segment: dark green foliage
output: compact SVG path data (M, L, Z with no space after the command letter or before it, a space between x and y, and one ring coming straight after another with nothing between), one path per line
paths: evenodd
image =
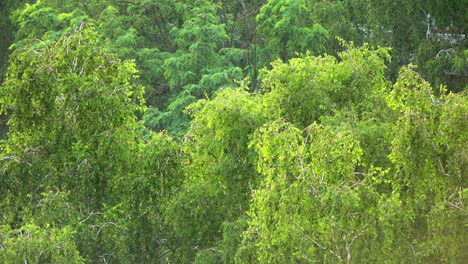
M302 53L308 51L318 54L325 50L325 43L329 34L326 29L311 19L311 11L304 0L294 1L296 0L269 0L263 5L257 18L259 35L262 49L260 55L263 60L263 65L278 58L283 60L287 60L293 57L298 53Z
M376 0L367 0L367 12L368 16L367 28L373 32L370 36L370 41L386 46L392 46L392 54L393 61L389 68L392 79L396 79L399 67L415 61L422 67L421 71L427 79L437 86L441 84L449 85L449 90L460 91L466 87L467 75L467 63L466 59L462 62L457 58L464 57L464 52L467 48L466 25L466 16L463 10L467 9L468 3L462 0L448 1L393 1L389 2ZM458 63L458 67L452 67Z
M224 24L221 24L216 14L217 6L209 1L198 1L189 14L190 18L180 28L174 27L171 31L177 51L170 57L165 60L163 65L165 77L171 89L178 92L178 95L171 100L167 108L167 112L161 114L158 129L167 128L179 135L187 130L190 119L182 112L185 107L199 99L211 96L218 88L233 86L234 82L242 78L242 69L237 66L244 55L242 50L226 46L230 40Z

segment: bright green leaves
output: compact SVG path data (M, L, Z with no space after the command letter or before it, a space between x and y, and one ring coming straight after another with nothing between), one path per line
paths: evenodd
M68 8L63 4L59 7L49 1L40 1L33 4L28 4L22 9L13 14L12 19L19 27L15 37L15 43L13 43L12 48L22 48L33 43L36 39L47 40L51 40L56 41L60 38L62 34L69 33L82 23L93 21L86 14L86 13L79 9Z
M59 42L45 43L43 48L19 50L14 54L8 76L1 93L2 97L2 112L12 108L14 112L10 119L9 124L13 131L12 137L16 132L18 137L35 136L42 132L44 137L50 137L54 136L81 141L90 140L93 136L109 130L117 129L122 126L134 122L134 112L144 110L143 89L138 86L132 86L131 82L136 78L136 70L134 64L130 62L120 62L100 47L98 36L90 29L78 30L74 33L64 36ZM21 138L22 144L27 144L27 138ZM52 133L54 131L60 134Z
M83 259L80 255L76 245L73 240L75 233L71 228L66 227L61 229L55 228L50 228L42 229L33 223L22 226L15 230L11 230L9 226L4 225L0 226L0 241L2 248L0 251L0 261L3 263L19 263L23 262L28 263L74 263L72 264L84 263Z
M256 131L251 147L255 149L259 156L257 168L263 178L260 184L260 188L253 193L251 220L248 228L244 233L244 237L236 257L236 262L259 262L272 263L279 262L286 259L291 248L285 243L288 239L291 243L291 237L283 232L287 230L280 227L281 215L280 208L281 198L291 183L301 176L300 172L304 164L302 154L304 141L299 130L286 123L282 120L278 120L264 126ZM279 226L277 230L270 228L273 226ZM288 214L293 217L293 211L289 211ZM294 246L294 242L288 245Z
M194 119L185 139L184 150L186 154L185 167L185 173L187 177L181 188L169 202L165 213L167 222L172 228L175 240L170 247L176 250L171 259L177 262L187 262L194 258L198 250L205 249L212 247L219 250L226 246L218 243L223 235L223 222L231 223L243 215L248 207L251 189L256 187L258 181L255 166L256 156L254 151L248 148L249 142L256 128L262 124L265 119L262 113L259 100L241 89L233 90L227 89L222 91L212 101L201 101L190 107ZM225 241L236 241L240 232ZM199 260L210 256L200 255Z
M395 44L396 65L412 59L424 73L437 72L432 82L443 82L443 74L451 77L459 90L466 64L465 40L438 40L442 35L430 28L426 38L420 34L431 19L421 16L420 2L336 1L184 1L82 1L42 0L19 11L13 17L19 28L6 80L0 91L0 112L9 118L9 137L1 141L0 152L0 262L15 262L230 263L342 263L415 263L462 262L466 257L466 174L467 108L466 93L448 94L444 86L435 89L409 66L402 68L394 86L385 75L390 50L365 44L357 48L334 35L361 42L366 37L378 43L389 41ZM454 25L461 26L452 2L446 8L453 14ZM263 72L257 80L257 65L265 66L279 57ZM141 83L147 85L147 113ZM394 18L391 7L404 8ZM452 20L438 12L442 24ZM335 56L313 57L326 51ZM426 6L431 14L438 2ZM147 129L169 131L157 135ZM247 73L253 78L240 81ZM177 140L167 134L180 136Z
M239 262L282 263L289 261L299 262L306 261L334 262L349 259L356 254L354 250L364 241L362 238L370 227L365 218L358 216L367 210L361 201L361 196L369 193L361 181L362 176L356 171L362 152L354 136L346 131L334 131L334 128L313 124L303 132L282 120L278 120L259 129L252 144L259 153L259 169L264 178L259 188L254 192L250 214L252 219L247 230L244 234L244 239L236 258Z
M2 192L1 209L16 213L2 216L4 222L17 226L27 225L31 222L37 225L37 238L30 243L43 243L43 237L66 234L77 231L77 236L65 237L66 241L77 245L81 255L87 260L95 260L108 251L123 252L115 258L122 258L129 246L124 242L131 232L126 229L131 227L123 216L134 212L118 204L131 201L130 197L141 197L133 193L126 195L125 191L131 184L123 186L122 182L133 182L128 179L137 175L149 181L153 178L148 172L158 165L157 183L161 182L155 193L163 197L165 187L175 183L177 174L167 167L176 167L176 154L169 152L170 159L149 150L149 144L141 147L155 156L139 155L139 147L135 113L144 110L143 88L135 83L137 71L133 62L119 60L102 46L102 38L91 28L83 25L72 33L64 35L56 42L44 42L41 48L31 47L15 51L11 59L11 65L0 93L2 112L11 111L9 123L10 131L3 156L14 157L1 161L5 173L1 180ZM51 262L72 253L66 251L51 254ZM168 148L174 147L170 140L155 140L154 144L164 145ZM24 257L33 257L36 252L24 252ZM51 190L58 193L40 198ZM153 235L161 231L157 230L146 230ZM144 163L154 158L158 159L149 165ZM162 224L153 218L152 223ZM143 160L141 166L137 166L139 160ZM139 185L142 189L144 184L139 181ZM18 250L21 245L13 244ZM143 248L140 253L148 254ZM157 195L155 199L163 199Z
M458 260L465 243L460 219L467 216L463 204L463 191L466 187L463 172L467 160L457 141L466 138L464 122L466 98L464 94L436 96L429 84L409 68L403 68L393 90L389 91L384 74L385 67L384 60L389 55L385 49L371 51L364 47L343 52L339 63L331 57L293 59L287 64L278 62L265 74L263 102L270 118L279 118L256 130L250 145L258 154L257 168L263 179L253 194L249 213L250 219L235 259L240 263L274 263L315 261L327 263L346 262L397 262L405 259L413 261ZM450 237L459 242L447 241L454 249L443 252L434 250ZM322 111L314 118L311 111ZM440 223L448 221L446 229ZM462 132L454 136L453 131ZM323 108L316 107L318 102Z
M457 229L462 233L463 225L462 221L456 220L467 216L463 204L463 195L467 185L465 172L467 161L465 151L460 149L463 144L460 140L466 140L466 125L461 120L466 120L466 97L465 93L457 94L445 94L443 86L440 96L436 96L431 86L409 67L401 68L399 77L388 99L389 105L400 114L394 126L394 135L390 157L394 165L396 171L392 181L395 190L400 191L400 200L409 207L406 211L412 211L411 225L406 226L413 232L413 238L420 243L413 243L427 260L441 259L454 261L462 255L462 249L456 245L449 251L439 251L435 250L443 243L451 243L455 241L466 246L466 237L455 234ZM447 229L435 230L434 227L446 221L453 235L446 235ZM450 206L442 206L446 204L460 204L456 209ZM443 216L442 210L448 215Z
M84 183L72 176L79 173L84 161L92 167L106 164L101 158L110 158L104 153L111 148L112 140L126 144L136 126L134 112L144 110L143 91L141 87L132 85L136 72L135 66L129 62L121 62L100 47L99 37L93 30L86 28L64 36L57 42L46 42L42 48L32 48L16 51L11 60L12 64L1 92L2 112L9 110L13 111L9 121L11 131L9 141L13 154L26 158L22 162L33 164L43 158L54 164L44 165L43 169L52 170L45 185L52 184L59 180L60 174L65 173L73 180L76 188ZM27 156L23 151L29 149L36 149ZM89 188L95 189L91 185L96 184L89 182ZM71 152L77 155L66 155Z
M310 148L307 150L310 152L311 166L315 167L314 172L317 175L329 175L326 179L329 184L337 185L341 182L346 182L353 185L359 178L359 174L356 170L357 165L359 165L363 151L351 131L346 127L336 127L332 128L328 127L323 128L317 125L311 125L307 130L310 143Z
M251 170L255 157L247 147L250 139L255 130L265 119L261 111L260 102L257 98L250 95L245 91L239 89L235 90L223 90L214 100L207 102L202 101L190 107L193 112L194 120L187 136L191 139L187 145L190 155L194 155L189 169L191 177L206 177L206 175L215 175L217 179L207 179L215 181L221 181L227 188L237 181L241 180L250 181L251 176L256 174Z
M278 120L258 129L255 133L254 138L250 145L259 155L259 160L257 163L257 171L262 174L273 178L277 176L286 177L291 177L294 175L299 173L301 164L297 161L303 150L304 139L302 138L301 131L282 120Z
M392 152L390 157L393 162L399 165L399 169L402 174L397 178L404 184L421 188L413 194L417 196L419 192L427 193L428 189L434 192L430 197L434 198L441 194L435 189L446 189L446 181L454 177L439 177L445 174L445 165L443 160L447 158L444 154L446 147L444 143L440 141L444 128L440 126L442 110L446 101L446 96L436 97L429 83L425 82L417 73L408 68L402 68L399 77L389 98L389 104L401 114L395 128L395 137L392 144Z
M330 74L327 69L331 70L330 66L334 65L336 60L332 57L309 57L302 59L291 59L288 64L282 63L278 61L272 64L273 68L265 77L263 81L264 89L272 90L265 95L265 103L269 110L272 118L277 118L282 117L289 121L297 124L301 127L305 127L315 121L323 114L330 114L331 107L324 88L330 88L332 79L325 75ZM320 78L320 76L326 76L325 78Z
M445 167L443 173L450 175L457 181L463 182L468 168L468 159L466 151L465 144L468 140L468 134L464 132L468 131L468 125L466 121L468 113L468 96L466 92L458 94L450 94L444 97L444 103L445 101L440 119L441 121L439 127L441 136L438 140L440 145L445 145L445 150L447 157L445 161Z
M346 110L360 114L372 108L372 98L378 97L386 88L386 83L384 75L385 67L384 59L388 59L387 49L379 48L374 51L365 46L361 48L354 48L350 46L349 51L340 53L340 63L333 56L316 57L308 56L292 59L288 63L274 62L272 70L266 73L263 82L264 90L269 92L265 95L265 104L273 118L281 117L303 128L327 115L332 115L339 111Z
M68 192L52 191L47 191L36 196L28 195L31 202L37 203L37 205L21 209L21 215L25 218L25 222L13 229L7 223L0 225L0 243L2 247L0 250L0 262L7 263L29 262L36 263L46 262L53 263L84 263L84 260L80 254L79 250L79 246L76 240L77 232L75 224L81 219L79 213L74 206L74 202L70 201Z

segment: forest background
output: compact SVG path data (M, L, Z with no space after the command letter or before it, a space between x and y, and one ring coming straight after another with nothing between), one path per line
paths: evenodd
M468 77L467 18L468 3L464 0L259 0L98 0L46 0L30 1L1 0L0 11L0 263L461 263L468 258L467 175L467 81Z

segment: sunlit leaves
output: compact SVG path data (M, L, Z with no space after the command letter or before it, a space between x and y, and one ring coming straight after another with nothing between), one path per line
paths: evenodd
M179 262L186 262L194 258L197 251L210 247L223 248L215 242L221 241L223 230L223 222L231 222L242 216L248 208L251 189L257 185L258 181L255 166L256 156L254 151L248 148L249 142L256 128L262 124L265 119L261 111L258 98L250 95L242 89L234 90L227 89L220 92L213 100L207 101L202 100L191 106L189 110L195 118L184 140L184 150L187 155L184 165L186 177L185 182L168 203L165 212L167 224L171 226L176 240L169 246L175 250L175 254L169 259ZM230 236L230 241L240 238ZM199 255L199 261L206 256ZM236 236L240 235L239 231Z
M75 264L84 263L84 259L80 255L76 245L73 240L75 233L70 227L58 228L48 228L42 229L33 223L21 226L21 228L12 230L9 226L3 225L0 226L0 242L2 246L0 250L0 260L4 263L16 263L25 262L38 263L42 262L57 263L61 263L65 262Z
M16 212L4 221L16 225L22 225L35 220L40 233L48 232L48 226L57 227L57 233L67 226L72 230L90 228L79 226L80 218L97 211L104 210L105 204L118 204L118 194L114 192L122 178L132 174L135 169L133 155L137 148L135 112L144 110L143 87L135 85L136 71L134 63L127 61L122 62L101 46L103 39L91 28L83 25L72 33L62 36L59 41L54 42L50 41L44 42L42 48L32 47L16 51L11 58L11 63L6 80L0 91L1 111L11 111L9 137L6 143L8 152L3 155L15 157L15 159L2 161L3 168L1 209ZM100 239L92 236L75 241L86 259L93 259L106 248L92 247L91 243ZM41 200L40 196L49 191L58 192L58 195L47 195ZM79 233L84 236L97 233L89 231ZM71 201L79 201L79 205L66 202ZM9 199L16 195L18 199Z
M372 100L386 89L386 83L384 75L385 65L385 59L388 59L387 49L379 48L374 51L365 46L361 48L355 48L350 46L348 51L340 53L341 62L331 56L314 57L309 55L302 58L291 59L287 64L277 61L272 64L273 69L264 74L263 87L266 93L265 100L270 115L274 118L282 117L302 128L318 120L322 117L346 109L360 114L372 108Z

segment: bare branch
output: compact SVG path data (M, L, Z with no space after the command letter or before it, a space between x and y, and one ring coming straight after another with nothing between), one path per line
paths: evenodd
M95 213L94 210L83 220L82 220L79 222L80 224L86 222L91 216L96 215L100 215L104 214L99 212Z
M8 156L0 158L0 161L7 160L17 160L19 159L15 156Z

